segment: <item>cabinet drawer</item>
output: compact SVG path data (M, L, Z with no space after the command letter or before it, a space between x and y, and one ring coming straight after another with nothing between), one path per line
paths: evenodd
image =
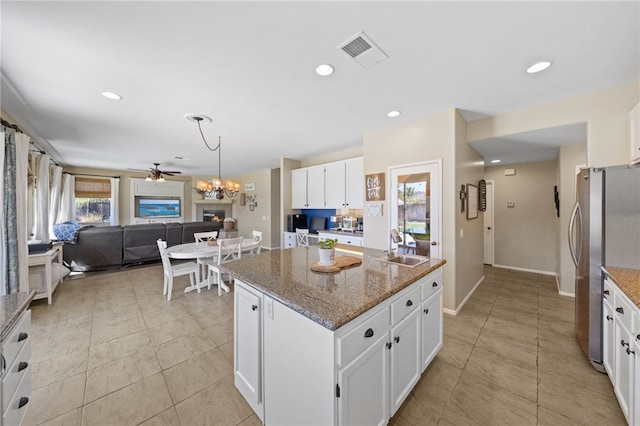
M396 324L415 309L420 306L421 298L421 290L420 286L417 286L401 296L391 304L391 321L392 325Z
M610 280L609 279L605 279L603 285L603 302L609 304L609 306L613 307L614 298L614 294L615 294L614 288Z
M428 299L440 289L442 288L442 273L440 272L435 273L435 274L427 276L424 280L422 287L422 302Z
M12 364L16 356L27 342L29 337L30 325L30 311L26 310L21 316L13 327L6 339L2 343L2 354L5 360L7 366Z
M7 365L6 369L2 377L1 389L2 391L2 411L6 410L11 397L26 374L30 377L31 371L29 362L31 354L30 348L30 344L26 343L14 360L12 364Z
M342 337L337 339L338 364L344 366L358 355L364 352L370 346L378 340L380 336L388 333L389 325L389 310L388 306L346 334Z
M616 290L614 301L614 314L615 318L623 324L627 331L632 332L633 318L635 309L623 294L620 290Z
M30 369L27 369L28 373L23 376L21 382L19 383L16 391L11 399L8 398L7 407L3 414L2 423L4 425L20 425L28 408L31 391L31 384Z

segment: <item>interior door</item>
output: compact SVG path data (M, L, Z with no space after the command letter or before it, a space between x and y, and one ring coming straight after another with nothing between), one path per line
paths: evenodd
M484 219L484 264L493 265L494 263L494 204L493 181L486 181L486 210L483 215Z
M401 244L391 244L395 249L409 253L437 258L441 258L441 199L440 195L441 169L440 161L421 164L392 167L390 171L390 229L397 229L403 240Z

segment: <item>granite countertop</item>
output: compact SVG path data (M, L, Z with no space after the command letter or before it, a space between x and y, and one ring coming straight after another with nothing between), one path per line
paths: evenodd
M640 307L640 270L630 269L609 266L605 266L601 268L627 296L636 306Z
M219 268L330 330L335 330L446 263L440 259L431 259L425 263L413 268L382 261L384 251L345 245L337 245L336 256L361 256L363 261L361 265L346 269L338 273L318 273L310 270L310 265L318 260L318 248L313 246L263 252L259 255L247 257L221 265Z
M10 294L11 295L0 296L0 328L1 340L5 340L6 334L13 324L19 318L20 314L26 310L36 293L35 290L31 292L21 292Z

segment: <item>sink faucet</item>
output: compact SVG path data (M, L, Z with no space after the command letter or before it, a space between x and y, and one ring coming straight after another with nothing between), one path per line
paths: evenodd
M395 256L394 249L392 244L394 243L398 244L402 243L403 239L402 238L399 234L396 229L391 229L390 236L389 250L385 252L385 257L387 258L391 258Z

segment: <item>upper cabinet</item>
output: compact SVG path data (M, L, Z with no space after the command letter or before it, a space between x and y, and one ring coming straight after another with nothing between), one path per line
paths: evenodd
M362 209L364 196L363 161L362 157L304 168L292 170L292 209L320 209L327 208L336 209L341 208Z
M631 111L630 115L631 131L630 130L631 140L631 145L630 149L631 157L631 164L640 163L640 103Z

